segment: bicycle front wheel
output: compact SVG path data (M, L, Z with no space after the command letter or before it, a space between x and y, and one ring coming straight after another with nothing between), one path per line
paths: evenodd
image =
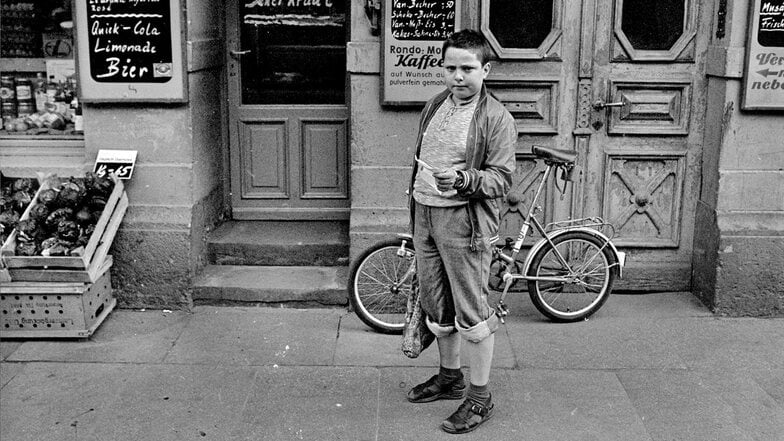
M414 248L410 240L406 241L405 252L399 255L402 239L393 239L380 242L366 250L359 256L352 266L349 275L349 299L356 314L364 323L380 333L402 333L405 319L407 299L411 291L415 267L415 259Z
M600 309L610 295L613 282L617 272L617 261L608 243L588 233L579 231L571 231L560 235L552 240L552 245L548 244L539 249L532 259L527 275L531 277L547 278L543 280L528 280L528 286L530 298L537 309L550 319L560 322L572 322L585 319Z

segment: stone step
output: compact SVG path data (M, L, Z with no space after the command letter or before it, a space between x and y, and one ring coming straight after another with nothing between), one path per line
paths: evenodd
M193 300L195 304L273 304L284 303L288 306L346 306L348 302L346 290L347 286L348 268L344 266L281 266L207 265L195 279L193 285Z
M342 221L228 221L209 234L207 245L209 263L220 265L298 266L348 266L349 246L348 222Z

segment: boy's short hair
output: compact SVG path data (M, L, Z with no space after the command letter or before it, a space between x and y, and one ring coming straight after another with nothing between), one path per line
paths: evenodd
M468 50L474 52L482 65L486 64L493 58L494 54L491 48L487 42L483 34L477 31L469 29L465 29L451 34L443 43L441 55L444 57L447 49L451 47Z

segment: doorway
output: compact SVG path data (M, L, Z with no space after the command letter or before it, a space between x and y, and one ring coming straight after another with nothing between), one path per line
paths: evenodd
M523 2L508 0L475 0L465 2L463 26L482 30L498 55L486 84L515 117L519 135L516 172L512 189L506 200L501 235L515 237L544 165L529 153L532 143L577 152L579 172L571 189L562 194L552 181L543 206L547 221L599 215L614 225L614 242L628 254L627 266L617 288L643 291L686 290L690 288L692 248L696 204L700 180L700 164L706 79L700 68L707 46L709 25L699 13L701 0L616 0L609 2L594 0L539 0Z
M232 215L235 220L343 220L349 217L348 112L346 88L346 63L347 13L345 0L334 0L319 2L285 2L265 0L242 1L229 0L227 15L227 51L229 114L229 135Z

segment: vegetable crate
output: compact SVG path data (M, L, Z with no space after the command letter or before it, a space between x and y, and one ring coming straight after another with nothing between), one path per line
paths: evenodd
M0 283L0 338L89 338L115 307L116 301L112 295L109 265L104 265L102 273L94 283L62 282L14 282Z
M129 203L122 180L114 179L115 184L113 190L106 202L104 209L86 246L82 256L19 256L15 255L17 231L13 231L0 251L2 264L9 273L11 281L52 282L95 282L103 273L103 269L106 263L111 264L111 257L108 252L122 220ZM21 219L26 219L34 205L39 203L36 196ZM42 186L39 193L46 189Z

